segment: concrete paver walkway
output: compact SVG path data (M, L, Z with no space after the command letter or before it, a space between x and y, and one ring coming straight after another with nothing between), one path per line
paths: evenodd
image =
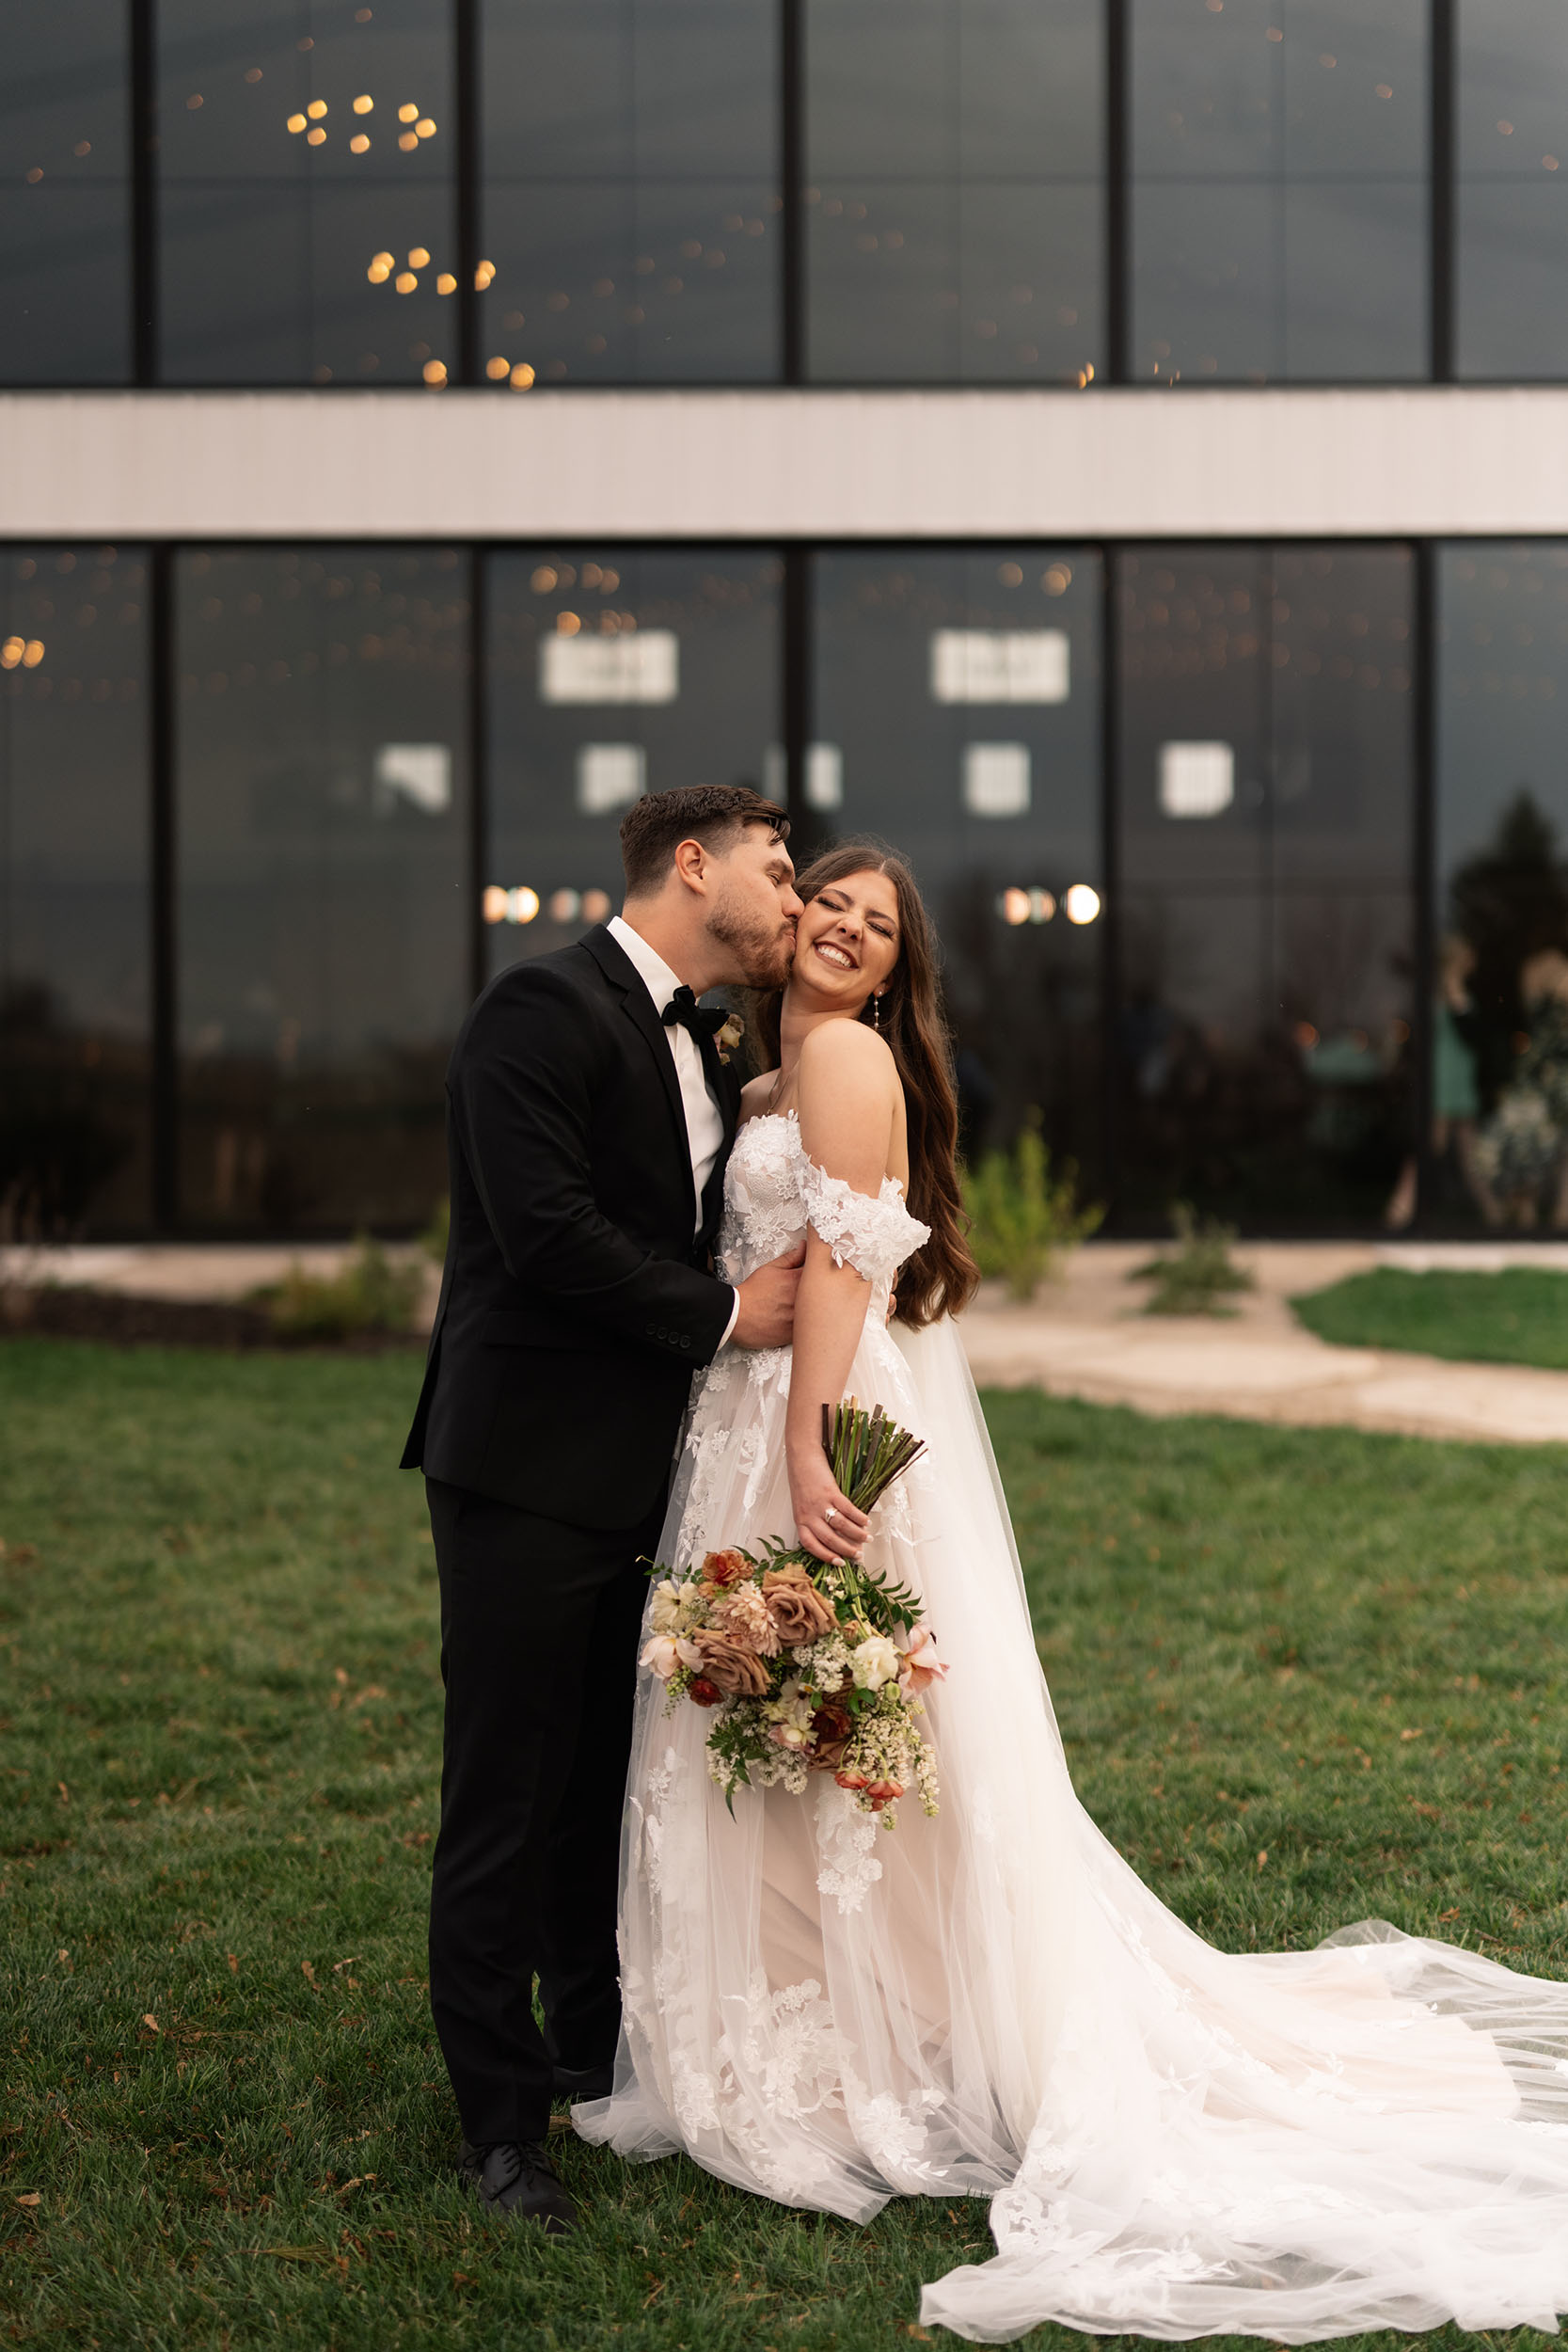
M1379 1263L1492 1271L1507 1263L1568 1270L1568 1243L1412 1243L1238 1245L1234 1257L1255 1276L1257 1290L1237 1295L1234 1317L1149 1318L1140 1312L1147 1288L1127 1279L1152 1252L1148 1244L1090 1243L1072 1256L1061 1279L1045 1284L1031 1307L1013 1306L999 1284L987 1285L961 1326L972 1366L981 1385L1027 1386L1158 1414L1207 1412L1296 1424L1343 1423L1438 1438L1568 1443L1568 1372L1455 1362L1397 1352L1331 1345L1300 1327L1289 1299ZM99 1245L49 1250L0 1249L0 1283L51 1280L166 1299L239 1299L296 1263L329 1274L350 1254L345 1245ZM433 1314L439 1276L428 1266L423 1314Z
M1568 1246L1558 1244L1238 1244L1234 1259L1255 1276L1257 1290L1236 1295L1234 1317L1148 1317L1139 1312L1148 1288L1127 1279L1151 1253L1149 1246L1104 1243L1077 1251L1063 1279L1044 1286L1029 1308L1012 1305L997 1285L989 1285L963 1320L967 1348L977 1383L1004 1386L1038 1385L1053 1393L1130 1405L1152 1414L1207 1412L1296 1424L1343 1423L1432 1437L1524 1442L1568 1441L1568 1372L1449 1361L1414 1354L1332 1345L1301 1327L1288 1300L1380 1263L1492 1271L1508 1263L1568 1270Z

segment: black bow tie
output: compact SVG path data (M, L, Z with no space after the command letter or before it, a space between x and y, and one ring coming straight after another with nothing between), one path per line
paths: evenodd
M730 1017L723 1009L705 1008L699 1004L690 987L683 984L677 987L671 1001L663 1009L662 1020L666 1025L682 1025L699 1044L713 1038Z

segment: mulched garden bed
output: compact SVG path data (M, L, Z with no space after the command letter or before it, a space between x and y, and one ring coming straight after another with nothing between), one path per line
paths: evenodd
M277 1332L264 1310L245 1303L163 1299L53 1283L37 1285L0 1285L0 1332L87 1340L114 1345L169 1345L241 1350L267 1348L297 1353L305 1349L361 1354L424 1349L424 1335L413 1332L358 1332L332 1342L291 1340Z

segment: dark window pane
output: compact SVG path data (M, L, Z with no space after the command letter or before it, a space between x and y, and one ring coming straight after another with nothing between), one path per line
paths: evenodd
M779 671L781 563L770 550L730 549L648 553L599 547L546 549L490 558L488 657L489 822L485 911L492 969L564 944L620 907L622 883L617 828L626 807L643 793L685 785L750 783L784 800Z
M1098 1153L1100 561L1081 550L1022 546L1013 548L832 554L814 559L814 719L804 787L819 823L832 833L870 831L893 841L911 857L943 941L947 1002L957 1034L968 1149L1009 1141L1030 1105L1042 1109L1051 1144L1077 1157L1094 1182Z
M1443 1219L1568 1226L1568 780L1562 755L1562 707L1568 703L1568 544L1548 541L1455 545L1439 557L1438 953L1433 1025L1436 1197L1425 1206Z
M807 162L808 373L816 381L1086 381L1101 364L1103 34L1101 0L807 0Z
M0 1237L13 1238L138 1229L150 1221L150 987L147 558L138 548L9 547L0 552Z
M1568 376L1568 27L1557 0L1459 0L1457 373L1471 378L1526 378Z
M128 6L122 0L0 0L0 48L7 61L0 76L0 382L82 384L125 381L131 371L131 229L128 175Z
M488 275L481 328L487 378L496 383L768 380L778 374L780 285L777 10L773 0L487 0L483 9L483 242Z
M158 10L160 92L160 312L164 378L182 383L442 383L456 362L458 304L452 178L456 147L449 10L427 0L378 0L373 11L303 0L165 0Z
M1392 1193L1407 1153L1410 915L1413 797L1412 561L1403 548L1254 549L1185 548L1128 554L1119 563L1123 749L1120 781L1123 959L1119 978L1118 1085L1126 1204L1148 1216L1187 1198L1231 1215L1318 1226L1374 1220Z
M1427 10L1423 0L1230 0L1218 11L1203 0L1132 0L1133 136L1132 336L1134 373L1150 381L1415 379L1427 372Z
M184 554L178 563L176 628L182 1212L196 1222L280 1230L421 1223L445 1186L442 1072L467 997L470 914L465 846L470 798L464 754L469 610L467 559L449 549L316 547L298 551L251 550Z

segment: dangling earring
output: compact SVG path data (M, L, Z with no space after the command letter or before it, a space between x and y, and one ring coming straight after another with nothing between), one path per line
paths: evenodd
M872 999L873 1020L874 1028L879 1033L879 993L874 994Z

